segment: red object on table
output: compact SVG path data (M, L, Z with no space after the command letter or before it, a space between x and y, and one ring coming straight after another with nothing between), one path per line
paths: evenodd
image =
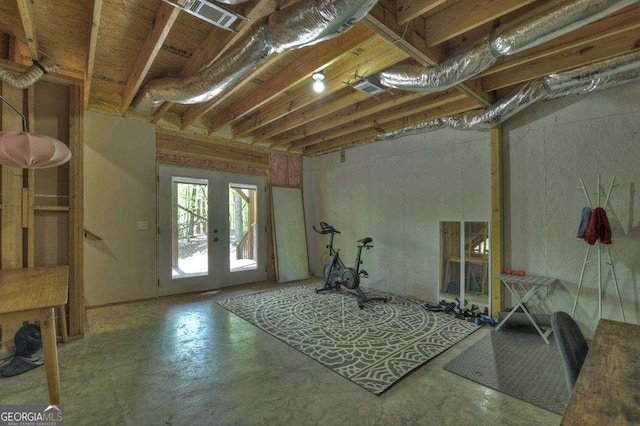
M509 275L524 276L526 275L526 272L523 270L515 270L508 268L506 269L505 270L505 274Z

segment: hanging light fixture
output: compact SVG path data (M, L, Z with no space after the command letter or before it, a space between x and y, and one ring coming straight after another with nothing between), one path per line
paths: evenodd
M72 154L68 147L62 142L54 138L45 135L27 132L27 121L25 115L4 97L0 95L0 99L22 117L23 131L0 131L0 165L32 169L55 167L63 164L71 160Z
M317 71L319 72L315 72L312 76L313 81L314 79L313 88L316 93L320 93L324 91L325 87L325 85L323 81L325 77L322 71Z

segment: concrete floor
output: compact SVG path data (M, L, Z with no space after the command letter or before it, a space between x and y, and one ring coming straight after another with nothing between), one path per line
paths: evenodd
M477 384L444 370L443 365L488 333L490 328L480 330L410 374L379 397L370 393L213 303L216 299L272 288L274 284L255 284L198 295L188 295L94 309L87 311L88 331L84 339L59 346L61 382L66 425L422 425L436 424L441 425L479 424L488 425L558 425L561 419L558 415ZM0 404L30 404L47 402L45 369L41 367L19 376L0 379Z

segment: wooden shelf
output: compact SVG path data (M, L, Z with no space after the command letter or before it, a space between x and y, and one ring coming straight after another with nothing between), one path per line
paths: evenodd
M35 211L57 211L68 212L70 207L66 206L54 206L38 205L33 207Z

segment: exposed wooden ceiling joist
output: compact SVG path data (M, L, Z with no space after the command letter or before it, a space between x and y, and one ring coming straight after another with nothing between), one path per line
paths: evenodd
M356 144L376 141L377 136L382 133L396 131L406 127L448 116L465 112L476 108L476 104L469 98L460 97L459 100L443 105L435 106L425 111L398 119L377 123L377 128L361 130L353 133L349 133L338 138L325 140L321 143L306 149L303 151L305 155L315 155L330 152L345 146L352 146Z
M431 47L441 44L457 36L472 30L484 24L492 21L508 13L531 4L537 0L478 0L474 1L465 1L461 2L454 7L447 8L434 15L430 16L425 24L426 28L426 37L427 45Z
M121 115L124 116L131 103L153 63L161 47L178 17L181 10L167 3L162 2L158 10L152 27L145 41L127 82L122 98Z
M293 142L289 145L289 149L293 151L343 136L357 130L362 130L370 127L375 128L380 127L381 124L400 119L450 103L462 100L468 100L468 97L454 90L449 91L425 95L408 103L393 106L382 113L378 113L370 114L323 131L310 135L306 135ZM468 104L477 107L477 105L470 99Z
M236 28L237 33L229 32L225 32L221 34L217 27L213 27L207 36L197 48L181 69L180 75L184 77L194 74L204 67L210 65L235 43L242 38L247 31L251 28L252 24L264 16L271 14L275 9L277 5L277 0L260 0L252 7L247 12L247 21L241 21ZM170 102L165 102L154 114L153 122L157 123L162 117L174 104Z
M344 64L340 65L336 71L328 69L326 73L326 86L323 96L327 96L340 90L346 86L345 82L355 82L354 75L357 71L358 75L367 76L375 73L406 58L406 53L379 39L374 38L364 44L358 55L347 54ZM314 103L321 98L318 94L310 90L310 84L299 84L284 95L275 99L255 113L239 122L239 126L248 125L256 128L270 123L289 114Z
M556 55L562 52L581 47L598 41L605 38L612 37L619 34L640 28L640 5L627 10L623 15L618 14L601 20L576 30L568 34L540 45L513 55L500 57L494 65L479 76L482 77L500 72L510 68L519 67L536 60L546 57Z
M28 45L31 58L36 61L40 59L39 46L35 23L34 23L30 0L17 0L17 4L19 10L23 28L26 36L26 41Z
M527 63L525 67L511 68L482 78L484 90L495 90L537 78L556 72L565 71L574 68L577 61L583 64L588 64L600 61L623 53L627 53L638 48L639 35L636 29L628 31L589 43L578 45L571 49L563 51L553 55L545 56Z
M271 78L260 85L250 96L239 99L229 99L227 108L221 108L217 114L207 116L211 123L209 131L214 131L232 122L249 114L275 98L288 89L304 81L308 81L313 72L328 67L341 57L350 53L376 34L362 24L358 24L353 32L331 39L324 43L288 53L293 58Z
M449 0L396 0L397 23L403 25L430 11L447 3Z
M93 3L91 15L91 23L89 37L84 86L84 102L85 108L88 104L91 90L93 74L94 70L98 36L100 25L103 4L103 0L94 0Z
M364 22L384 37L395 43L402 49L406 49L407 53L419 62L423 64L432 66L438 64L444 60L443 49L437 50L433 50L426 46L426 41L416 33L398 25L395 15L389 9L384 7L379 2L365 18ZM456 86L457 89L471 98L477 101L479 105L487 106L491 104L492 100L491 96L479 90L479 87L472 87L465 82Z
M159 152L189 155L209 160L234 161L225 152L249 152L249 157L234 156L244 164L265 164L269 150L313 155L375 140L378 134L445 115L489 105L528 81L550 73L568 70L639 49L640 4L632 5L612 15L553 40L511 56L504 56L480 75L442 93L423 94L392 90L373 99L349 86L404 61L432 67L466 50L490 34L494 26L504 27L527 20L543 8L556 8L556 2L517 0L380 0L362 23L340 37L307 48L271 56L236 85L206 104L186 105L166 103L150 118L130 111L129 118L151 120L162 130ZM196 17L173 9L161 0L85 0L59 0L55 2L0 0L0 34L4 43L0 49L0 67L20 74L31 64L30 57L49 56L60 64L58 73L44 76L44 80L76 85L84 79L87 108L116 116L123 113L142 84L156 78L190 76L219 59L249 30L275 11L299 0L260 0L228 6L233 10L250 18L250 22L238 21L239 36L213 26ZM311 91L310 74L319 68L325 72L326 91L320 94Z

